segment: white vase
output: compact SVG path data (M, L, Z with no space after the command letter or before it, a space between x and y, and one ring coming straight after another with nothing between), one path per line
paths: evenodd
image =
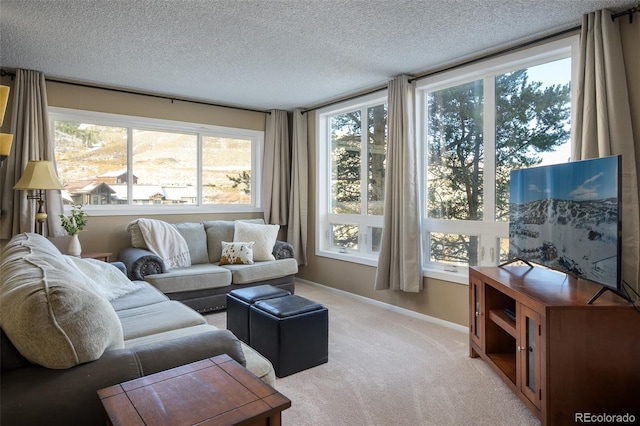
M67 253L70 255L79 257L81 255L81 251L82 251L80 242L77 234L73 235L72 235L68 246Z

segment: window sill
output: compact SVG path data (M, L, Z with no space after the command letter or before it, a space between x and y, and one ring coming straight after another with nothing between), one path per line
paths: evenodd
M322 250L318 250L316 253L317 256L330 258L332 259L356 263L368 266L377 267L378 259L377 255L366 256L358 255L349 252L345 253L341 253L337 251Z
M218 206L182 206L160 205L141 205L137 206L119 205L103 206L89 205L85 205L84 209L89 215L98 216L141 216L188 214L199 214L208 213L212 214L219 213L250 213L263 212L263 209L252 206L240 206L236 205ZM71 208L71 206L65 206L65 215Z
M469 284L468 271L466 268L463 272L451 272L429 268L423 268L423 277L436 279L450 282L459 284L468 285Z
M378 261L377 255L367 257L355 255L351 253L341 253L336 251L324 250L318 250L316 253L317 256L364 265L373 267L377 267ZM458 284L468 285L468 271L466 267L462 272L451 272L430 268L423 268L422 275L426 278L431 278Z

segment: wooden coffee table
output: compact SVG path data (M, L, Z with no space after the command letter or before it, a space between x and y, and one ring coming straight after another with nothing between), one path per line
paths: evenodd
M227 355L220 355L99 390L98 393L111 425L191 425L195 424L218 425L281 425L281 412L291 406L291 401L247 370Z

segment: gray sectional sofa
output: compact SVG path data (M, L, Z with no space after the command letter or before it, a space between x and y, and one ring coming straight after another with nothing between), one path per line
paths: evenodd
M171 268L163 258L149 250L138 221L131 222L127 228L131 236L131 246L121 250L118 257L126 266L130 279L147 281L170 298L181 302L201 313L225 309L227 293L237 288L266 284L283 288L292 293L295 291L294 277L298 269L291 244L271 238L266 238L262 243L269 246L269 259L263 257L250 264L222 264L221 259L223 242L242 241L237 239L239 233L237 229L240 224L245 232L243 239L260 239L262 235L252 235L245 229L258 230L264 227L266 233L278 229L277 225L265 225L262 219L236 221L216 220L200 222L189 222L172 224L181 236L185 239L189 249L191 265Z
M275 384L275 375L271 363L254 350L239 341L231 332L209 325L204 317L183 304L170 299L145 281L131 281L114 265L91 259L81 259L63 255L49 240L37 234L19 234L2 249L0 292L0 358L1 374L0 425L36 425L105 424L106 420L96 390L171 368L226 353L270 385Z

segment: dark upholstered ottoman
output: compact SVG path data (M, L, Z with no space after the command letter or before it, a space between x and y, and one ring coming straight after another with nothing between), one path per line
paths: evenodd
M290 295L290 292L280 288L269 285L256 286L233 290L227 294L226 303L227 301L227 313L226 317L227 323L227 329L233 333L242 341L247 344L250 344L249 318L250 313L249 308L256 301Z
M250 345L268 359L273 365L277 377L284 377L315 366L328 362L328 309L320 304L296 295L290 295L279 298L257 301L250 308L250 332L251 338Z

